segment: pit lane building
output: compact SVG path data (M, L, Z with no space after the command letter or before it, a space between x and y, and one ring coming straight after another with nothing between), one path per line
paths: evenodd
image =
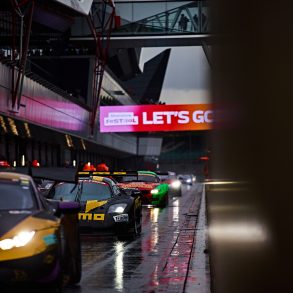
M103 157L113 167L119 166L130 156L138 154L138 144L137 137L131 134L99 134L98 118L92 123L93 109L101 105L125 105L158 102L170 53L169 49L147 62L143 73L138 67L141 48L107 49L107 65L104 69L98 104L94 100L97 84L95 67L97 59L93 45L70 42L70 34L90 34L89 28L77 32L76 23L80 21L86 22L88 7L68 7L57 1L28 1L22 6L13 6L12 1L3 0L0 7L0 155L16 166L24 165L27 161L38 160L42 166L56 166L71 165L90 161L95 164ZM95 6L96 13L105 13L110 17L101 7ZM158 153L160 147L160 141L156 147ZM149 142L144 140L146 147Z

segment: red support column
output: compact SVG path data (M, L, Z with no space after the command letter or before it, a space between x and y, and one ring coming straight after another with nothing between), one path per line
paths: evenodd
M15 80L15 69L12 70L12 108L14 108L16 104L18 109L21 101L23 82L28 50L29 46L30 35L33 15L35 2L32 0L24 0L19 3L15 0L11 0L14 9L13 14L14 14L13 21L13 44L12 51L13 49L12 55L15 61L15 51L16 45L15 47L16 27L16 17L17 9L20 13L20 7L31 1L30 7L28 11L28 18L26 22L26 28L24 38L24 43L20 47L21 52L19 52L19 65L18 69L16 83ZM24 17L24 15L19 17ZM22 38L22 36L19 37Z
M110 44L110 38L115 18L115 7L113 2L104 0L102 4L103 8L102 12L103 16L101 22L101 30L102 31L98 32L96 27L93 15L88 17L88 23L95 41L96 51L96 56L94 72L93 85L93 94L92 113L90 122L91 132L93 136L96 123L98 121L100 102L100 96L104 72L108 57L108 53ZM112 11L106 20L106 12L107 6L111 6Z

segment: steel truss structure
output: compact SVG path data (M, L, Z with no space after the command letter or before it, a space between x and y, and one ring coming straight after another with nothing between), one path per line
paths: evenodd
M10 56L9 64L12 68L11 84L11 106L12 112L18 112L21 105L22 90L30 44L32 25L35 8L38 5L37 0L9 0L10 4L10 10L9 14L4 20L8 36L10 40ZM94 39L95 62L93 72L91 114L89 123L91 136L93 135L98 125L97 123L98 119L100 102L100 96L104 72L108 57L108 53L110 44L110 38L113 28L116 26L115 5L113 0L100 0L93 2L90 13L86 16L90 31Z
M29 46L30 35L31 31L32 20L35 4L34 0L24 0L20 1L16 0L11 0L12 10L12 33L11 31L12 39L12 56L11 54L12 62L12 79L11 77L12 84L11 88L12 106L12 110L18 110L20 106L24 76ZM17 46L16 38L18 33L17 30L17 17L21 18L20 19L19 46ZM18 64L17 68L16 66L17 62Z
M93 3L91 12L87 18L89 26L95 42L95 63L93 75L93 83L92 112L90 124L91 130L91 135L93 135L98 122L99 111L100 103L100 96L104 72L108 57L108 53L110 45L110 38L115 21L115 3L111 0L104 0Z

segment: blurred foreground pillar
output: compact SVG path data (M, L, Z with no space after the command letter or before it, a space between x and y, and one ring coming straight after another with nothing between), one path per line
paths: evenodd
M293 192L291 184L293 180L293 43L293 13L291 1L251 1L215 0L212 14L214 34L220 36L213 47L214 71L212 76L214 101L218 110L217 123L218 129L211 134L212 147L212 178L219 180L217 184L207 186L207 190L210 251L213 286L212 291L224 293L281 292L293 292L293 281L292 256ZM224 179L228 184L221 183Z

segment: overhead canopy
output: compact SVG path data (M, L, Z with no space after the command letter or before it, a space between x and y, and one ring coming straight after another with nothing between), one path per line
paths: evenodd
M80 13L87 15L89 14L91 6L92 6L93 0L74 0L76 1L68 0L54 0L54 1L62 4Z

